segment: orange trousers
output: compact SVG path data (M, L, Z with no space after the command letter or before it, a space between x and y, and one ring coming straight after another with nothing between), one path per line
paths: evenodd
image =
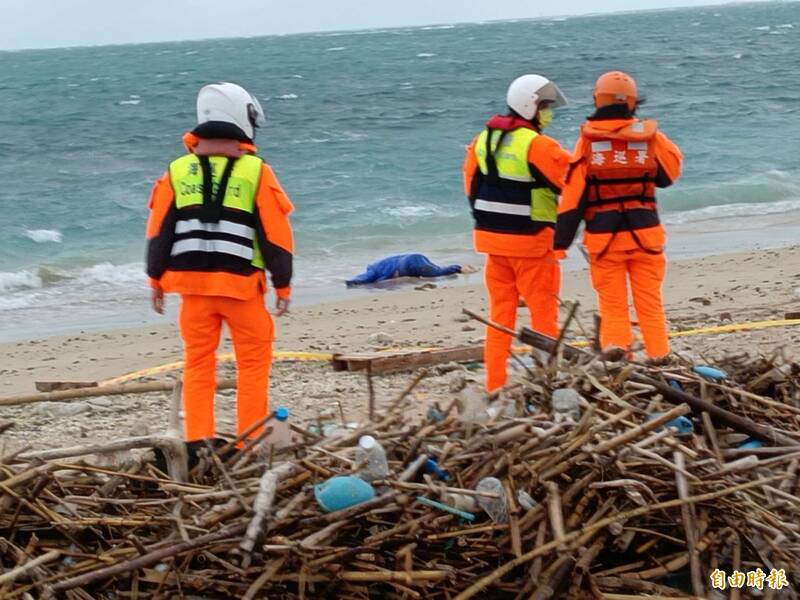
M268 410L268 386L272 357L272 343L274 336L273 320L265 307L262 294L246 301L220 296L182 295L179 323L184 345L185 366L183 376L183 402L185 417L185 435L187 442L215 437L216 350L219 344L222 322L227 322L235 351L237 371L237 432L241 433L253 423L265 417Z
M491 320L510 328L515 328L519 297L523 298L529 310L532 329L552 337L558 337L558 296L560 289L560 266L552 250L540 258L510 257L491 254L487 255L485 274L485 283L489 296ZM486 390L491 392L505 385L507 377L507 362L512 343L512 336L487 326L484 349L484 359L487 371Z
M600 342L604 350L614 346L630 350L633 340L628 298L628 280L647 355L651 358L662 358L670 353L666 320L663 304L661 287L666 273L666 258L664 254L651 254L639 249L626 251L610 251L601 257L597 254L590 255L590 266L592 283L597 295L601 319Z

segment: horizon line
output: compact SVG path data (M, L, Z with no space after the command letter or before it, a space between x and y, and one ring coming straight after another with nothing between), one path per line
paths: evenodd
M408 29L418 29L449 26L508 23L512 22L543 21L574 18L590 18L615 15L678 11L681 10L761 4L788 4L800 2L800 0L728 0L728 1L709 4L646 8L647 9L631 9L602 12L568 13L555 15L528 17L512 17L475 21L457 21L429 23L414 25L400 25L382 26L348 29L325 29L279 33L270 33L234 36L225 35L195 38L191 37L168 40L67 45L61 46L36 46L13 48L0 48L0 53L10 53L32 51L64 50L163 44L174 44L190 42L197 42L284 37L321 34L357 34L363 32L378 32Z

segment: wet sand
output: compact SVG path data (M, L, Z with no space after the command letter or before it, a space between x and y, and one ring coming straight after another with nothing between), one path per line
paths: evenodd
M482 342L484 327L461 316L462 307L485 313L486 300L479 274L471 276L475 284L464 285L456 279L406 281L347 300L300 307L276 321L276 350L336 352L411 347L446 346ZM665 285L665 297L672 330L782 318L788 312L800 310L800 246L715 256L671 263ZM33 392L35 380L102 380L181 359L181 344L175 324L14 342L0 345L0 396ZM76 443L159 430L166 421L166 394L151 394L133 397L119 396L69 403L46 403L0 408L0 418L15 421L17 425L2 437L11 448L26 444L40 447ZM361 418L366 404L366 388L362 374L333 373L328 363L281 363L274 366L271 390L272 406L287 405L300 419L313 419L321 409L336 409L340 402L349 418ZM679 338L672 347L712 362L715 356L728 353L768 354L780 345L795 356L800 356L800 327ZM591 331L595 301L585 269L564 273L562 300L579 302L578 324ZM410 373L376 377L378 402L388 401L409 382ZM225 392L218 404L219 430L233 431L233 392ZM431 395L449 389L443 380L454 376L441 368L441 373L418 388L419 401L431 400ZM520 309L519 324L527 320L525 307ZM232 375L232 367L228 364L220 369ZM227 338L220 350L231 350ZM480 369L470 375L480 380Z

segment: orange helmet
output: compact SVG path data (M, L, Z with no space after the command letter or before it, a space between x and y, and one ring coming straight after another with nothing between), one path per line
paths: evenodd
M635 108L637 100L637 90L636 83L632 77L625 73L620 71L612 71L604 74L599 77L595 85L593 93L595 107L600 108L615 104L627 104L628 108L632 110Z

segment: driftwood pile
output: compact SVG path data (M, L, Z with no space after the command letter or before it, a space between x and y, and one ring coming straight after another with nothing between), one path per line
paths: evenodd
M97 598L443 598L596 598L713 597L711 573L784 570L788 584L780 591L751 592L793 598L800 581L800 385L797 367L777 360L733 358L723 365L730 378L720 382L703 379L685 365L657 368L603 361L596 356L553 345L550 364L534 366L495 397L490 414L465 421L458 395L420 422L409 422L405 411L424 372L413 374L408 388L371 422L356 430L343 428L326 439L297 427L297 445L270 456L229 445L204 449L183 483L160 471L146 455L128 455L123 464L111 467L76 459L7 456L0 465L0 598ZM371 501L338 512L324 513L315 502L312 484L359 470L352 451L361 435L370 433L385 447L392 473L384 480L372 482L378 493ZM581 394L581 413L575 422L552 410L552 391L568 386ZM502 481L503 493L476 492L478 481L491 476ZM507 514L491 519L473 500L500 502ZM683 435L664 425L684 415L695 429ZM764 440L761 448L738 448L747 437ZM430 469L429 457L437 461L439 471ZM703 402L718 412L702 412ZM752 593L743 587L737 597Z

